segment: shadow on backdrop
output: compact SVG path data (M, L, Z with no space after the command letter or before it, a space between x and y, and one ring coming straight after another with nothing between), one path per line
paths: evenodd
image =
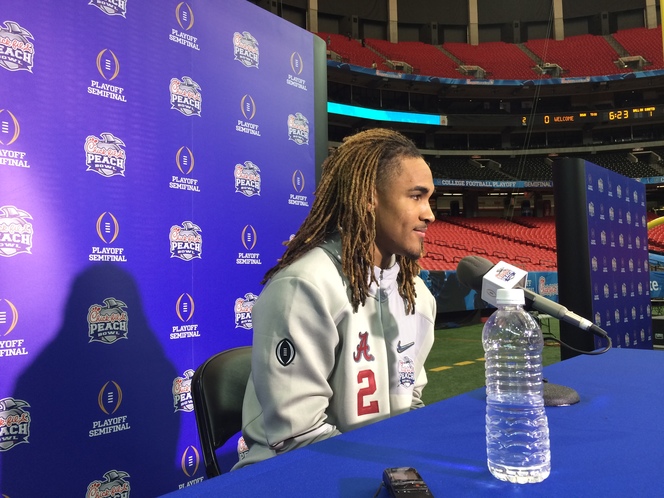
M67 303L63 322L57 335L18 379L13 398L26 402L30 420L28 441L3 452L0 492L10 497L29 496L89 496L89 487L97 488L97 497L114 487L130 489L132 496L154 496L176 489L181 476L176 472L179 414L175 413L171 388L177 372L165 356L163 349L147 322L136 283L129 273L113 264L101 264L87 268L74 281Z

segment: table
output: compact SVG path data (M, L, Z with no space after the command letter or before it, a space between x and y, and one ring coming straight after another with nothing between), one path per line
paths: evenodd
M543 483L519 485L499 481L490 474L486 465L484 422L485 404L484 389L476 390L288 453L169 494L169 498L236 496L267 497L373 497L379 487L383 469L388 467L413 466L419 471L435 497L468 496L554 496L567 498L582 496L664 496L664 486L661 481L664 458L664 429L661 422L664 414L664 355L661 351L613 349L604 355L576 357L544 368L545 377L551 382L568 386L578 391L581 401L575 405L564 407L547 407L551 441L552 473ZM378 497L388 497L386 490L382 489Z

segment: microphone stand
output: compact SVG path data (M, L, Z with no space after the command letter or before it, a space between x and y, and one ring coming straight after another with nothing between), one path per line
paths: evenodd
M524 291L526 301L525 310L529 312L541 327L540 312L553 318L561 319L583 330L588 330L594 334L605 339L607 343L605 349L594 351L582 351L566 344L551 334L551 339L565 347L581 354L595 355L604 353L612 347L611 340L607 333L599 327L586 319L571 312L562 306L520 286ZM457 279L464 285L476 291L478 296L483 296L485 280L492 270L498 267L485 258L478 256L466 256L459 263L457 267ZM579 394L573 389L565 386L549 383L547 379L543 379L543 394L545 406L567 406L580 402ZM488 290L492 290L494 298L499 283L495 281L496 276L492 275L494 280L487 289L487 296L493 295ZM515 273L523 271L511 265L501 262L504 266L511 267ZM532 310L538 311L536 315ZM488 299L487 304L492 304Z
M581 400L577 391L569 387L557 384L551 383L546 379L543 379L543 397L545 406L569 406L577 403ZM534 317L542 329L542 320L545 316L549 319L554 318L549 315L542 315L538 313ZM552 335L549 330L548 334Z
M580 400L578 393L573 389L569 387L551 383L549 383L547 379L543 379L543 397L545 406L569 406L578 403Z

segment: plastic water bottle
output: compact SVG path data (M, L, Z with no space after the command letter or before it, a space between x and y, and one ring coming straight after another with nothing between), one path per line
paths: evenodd
M486 438L488 469L498 479L520 484L541 482L550 475L550 449L548 423L544 407L542 377L542 360L543 340L541 331L535 319L523 309L524 294L522 289L498 289L497 294L497 309L488 319L483 329L483 345L485 353L486 391L487 397L486 420Z

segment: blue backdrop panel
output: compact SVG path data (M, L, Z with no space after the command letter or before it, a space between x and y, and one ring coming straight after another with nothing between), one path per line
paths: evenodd
M651 305L645 191L643 184L581 159L565 158L554 162L554 197L556 205L556 228L558 263L559 295L560 302L580 315L589 319L608 333L615 347L652 348ZM561 338L570 345L585 350L603 346L602 341L567 324L561 323ZM563 358L574 355L563 349L561 353Z
M645 190L645 185L594 164L586 162L586 181L588 224L588 242L590 249L590 262L593 303L593 321L608 332L616 347L652 348L649 262Z
M251 310L264 274L284 251L283 243L297 230L313 199L315 175L314 36L243 0L207 1L136 1L80 0L64 9L59 3L7 0L0 14L0 365L0 494L12 497L53 495L54 482L59 484L57 495L76 496L153 496L201 481L204 476L190 393L192 371L214 352L252 342Z

